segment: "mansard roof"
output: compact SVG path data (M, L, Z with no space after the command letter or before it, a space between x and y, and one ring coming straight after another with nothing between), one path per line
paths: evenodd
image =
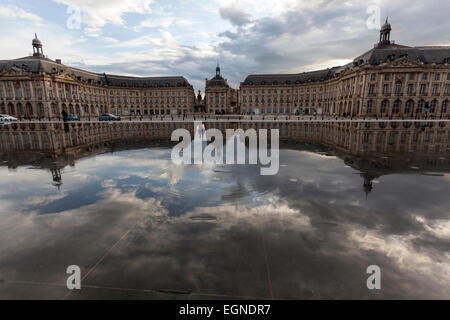
M293 74L269 74L249 75L241 85L285 85L324 81L335 77L347 67L365 65L375 66L387 62L394 61L398 59L405 58L425 64L450 64L450 46L410 47L392 43L387 44L379 44L374 48L354 59L353 63L329 69Z
M191 86L187 79L181 76L153 77L137 77L114 75L96 73L64 65L50 59L43 57L30 56L13 60L0 60L0 72L8 69L15 68L27 72L37 74L44 73L49 75L68 74L80 81L100 85L130 87L142 88L151 87L184 87Z
M353 60L359 64L378 65L382 63L395 60L401 58L407 58L410 60L414 60L426 64L430 64L434 63L439 64L450 63L450 47L448 46L411 47L395 44L389 44L385 45L377 45L377 46Z
M296 74L272 74L250 75L246 78L242 85L284 85L305 83L322 81L333 78L336 74L340 67L335 67L335 68L309 72L300 73Z
M206 83L206 87L227 87L228 85L227 80L225 80L222 76L218 75L215 76L215 77L210 80L207 80Z

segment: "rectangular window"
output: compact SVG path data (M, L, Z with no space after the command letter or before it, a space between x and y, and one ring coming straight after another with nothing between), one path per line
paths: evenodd
M436 83L433 87L432 93L433 95L437 95L439 90L439 85L437 84Z
M422 94L422 95L426 93L426 85L424 84L422 84L420 88L420 94Z

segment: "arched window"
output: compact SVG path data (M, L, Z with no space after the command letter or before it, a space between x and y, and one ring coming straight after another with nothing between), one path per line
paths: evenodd
M367 113L370 114L373 112L373 100L369 100L367 106Z
M33 115L33 109L31 104L29 103L27 103L26 106L26 112L28 117L34 116Z
M417 110L417 113L422 113L423 111L423 109L425 105L425 102L422 98L419 102Z
M437 100L433 100L431 103L430 109L430 113L435 113L437 104Z
M399 81L398 81L395 86L395 93L396 95L400 95L401 93L402 87L402 83Z
M449 100L445 100L444 102L443 100L442 106L441 113L447 113L448 101Z
M396 100L394 103L393 108L393 113L399 113L400 108L400 104L401 104L400 100Z
M19 114L20 116L24 116L25 114L24 108L22 104L20 102L18 105Z
M381 104L381 108L380 110L381 114L386 113L388 102L387 100L383 100Z
M15 115L15 109L13 104L9 104L9 109L8 107L10 114L11 115Z
M405 114L409 114L411 111L413 106L413 102L412 100L408 100L405 105L405 109L404 112Z
M41 103L38 104L39 108L40 116L42 117L46 116L45 115L44 105Z
M5 106L4 102L3 104L2 102L0 110L2 114L6 114L7 112Z

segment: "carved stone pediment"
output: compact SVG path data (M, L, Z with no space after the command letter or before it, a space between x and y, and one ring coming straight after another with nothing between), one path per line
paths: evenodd
M409 59L406 57L398 59L397 59L389 63L388 66L397 67L420 67L423 65L418 61Z
M351 68L347 67L340 73L340 76L345 76L345 75L353 73L353 70Z
M69 73L65 72L61 74L56 77L61 80L73 81L77 81L77 80L76 76L73 75Z
M27 75L30 73L28 72L27 72L22 69L15 67L10 67L10 68L3 70L0 74L0 76L4 77L11 76L16 76Z

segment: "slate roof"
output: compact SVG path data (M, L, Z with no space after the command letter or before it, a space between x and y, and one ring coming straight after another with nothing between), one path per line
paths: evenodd
M300 73L296 74L271 74L253 75L249 75L241 85L284 85L323 81L335 77L340 67L335 67L335 68L309 72Z
M436 63L437 64L450 63L450 47L446 46L417 47L411 47L394 44L389 44L387 45L379 45L360 56L354 59L355 62L360 61L363 63L367 63L371 65L377 65L388 60L395 60L399 58L407 58L411 60L414 60L428 64Z
M380 44L358 57L354 59L354 62L346 65L317 71L294 74L269 74L249 75L241 85L285 85L324 81L335 77L348 66L356 65L356 66L365 64L372 65L378 65L387 61L405 58L429 64L435 63L438 64L450 63L450 46L410 47L397 44L391 43L389 44Z
M222 77L220 75L216 75L215 77L210 80L207 80L206 83L206 87L227 87L228 85L227 81Z
M12 68L37 74L41 73L52 74L59 74L66 73L72 75L82 81L100 85L131 87L141 88L150 87L184 87L191 86L187 79L181 76L153 77L137 77L103 74L87 71L57 63L50 59L42 57L31 56L12 60L0 60L0 72Z

